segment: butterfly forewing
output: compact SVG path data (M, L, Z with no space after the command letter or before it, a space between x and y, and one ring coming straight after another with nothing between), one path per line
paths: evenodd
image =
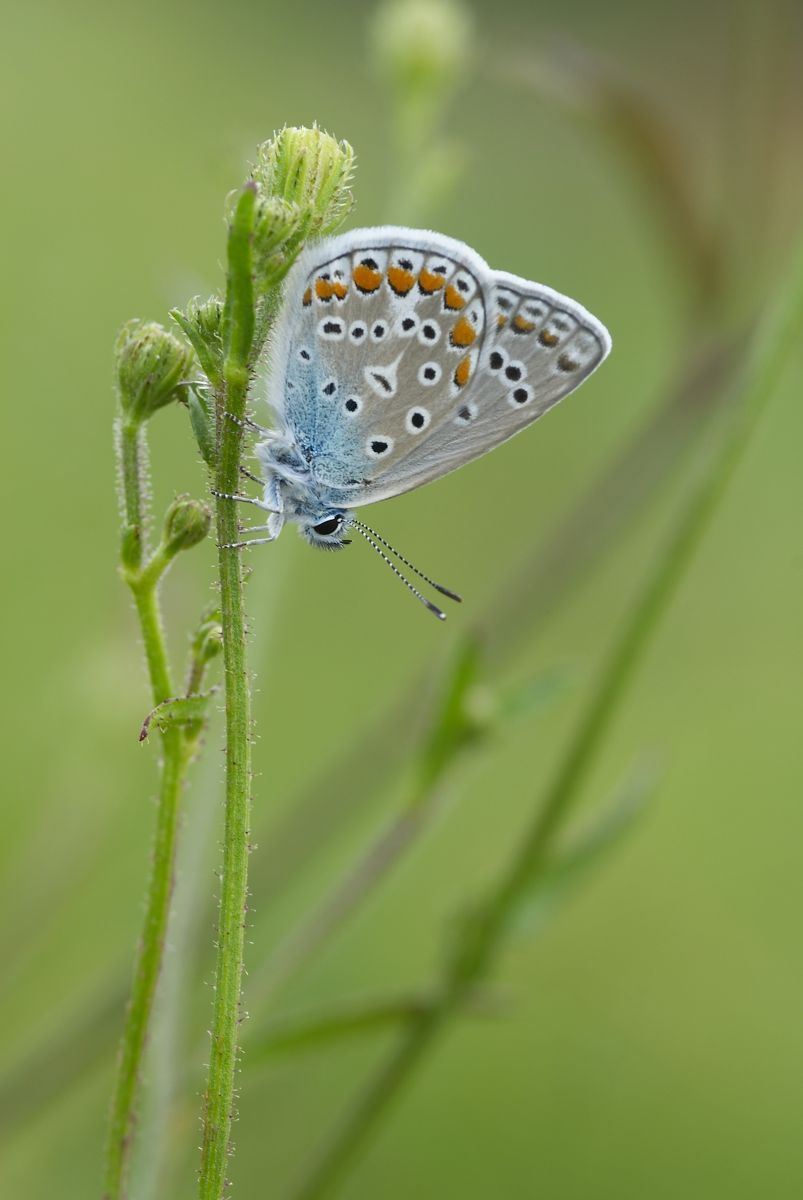
M304 255L288 280L279 344L283 367L272 383L270 398L333 504L356 507L412 489L464 464L511 437L579 385L603 359L611 344L604 326L573 301L518 277L493 272L468 247L439 235L403 229L362 230L327 241Z
M499 273L492 276L485 292L489 328L470 389L453 408L450 421L432 432L415 463L408 463L401 490L408 490L452 470L498 446L537 419L587 379L609 352L610 338L604 327L578 304L552 290L517 277ZM380 480L386 496L394 494L399 480L393 467L389 476Z
M315 477L322 485L349 493L342 503L369 503L369 493L394 464L407 459L448 418L478 367L486 325L485 301L477 264L484 265L460 244L435 236L414 238L393 236L411 232L390 230L383 239L374 229L365 240L352 234L323 245L312 264L307 255L289 281L285 301L285 328L280 335L285 367L272 383L270 401L284 418L301 450L309 452Z

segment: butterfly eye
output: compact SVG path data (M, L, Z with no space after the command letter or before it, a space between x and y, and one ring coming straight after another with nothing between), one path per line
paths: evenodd
M315 533L321 536L330 536L338 532L342 525L343 520L341 516L335 515L311 527Z

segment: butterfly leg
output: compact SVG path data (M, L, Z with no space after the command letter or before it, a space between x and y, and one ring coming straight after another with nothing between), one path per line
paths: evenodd
M242 476L263 487L265 486L265 481L254 474L241 465L240 468L240 472Z
M237 425L242 429L246 429L260 434L266 436L271 432L267 429L259 425L247 417L239 417L224 409L223 415Z
M254 538L233 543L223 544L222 549L240 550L252 546L271 543L276 539L275 535L262 538ZM256 530L264 527L255 527Z
M263 501L256 498L237 493L226 493L220 492L214 489L210 489L211 494L216 497L239 502L252 504L264 511L275 513L279 511Z

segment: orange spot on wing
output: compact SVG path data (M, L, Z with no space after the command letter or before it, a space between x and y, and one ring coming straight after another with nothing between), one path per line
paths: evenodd
M382 275L380 271L362 263L353 268L353 276L354 282L359 289L364 292L373 292L378 289L382 281Z
M322 278L318 278L315 283L315 293L319 300L324 301L330 300L333 294L334 286L331 281Z
M446 288L444 300L444 307L448 309L457 310L462 309L465 305L466 301L457 288L450 283Z
M335 297L339 300L341 300L345 298L347 294L347 286L341 282L337 281L332 284L332 291Z
M526 333L532 332L535 328L535 323L529 320L520 314L518 314L513 319L512 326L517 332Z
M404 296L411 290L415 282L415 277L412 272L399 266L390 266L387 271L388 281L392 289L396 294Z
M547 330L542 330L539 335L539 340L541 344L547 347L553 347L558 344L559 339L557 335Z
M454 373L454 381L457 386L461 388L468 382L471 374L471 360L469 355L465 355L461 360Z
M312 296L312 290L309 286L304 293L302 302L305 307L309 306L311 304Z
M419 286L422 292L427 294L431 294L444 286L444 279L442 275L430 272L424 268L419 275Z
M451 332L450 338L452 345L463 347L470 346L474 341L476 337L476 333L471 323L465 316L461 316L455 324Z
M502 328L507 324L508 319L506 315L501 313L497 315L496 321L497 327Z

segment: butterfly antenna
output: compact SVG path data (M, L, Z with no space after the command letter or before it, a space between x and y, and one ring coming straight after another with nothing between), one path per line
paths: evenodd
M363 537L381 557L394 573L405 585L415 597L441 620L446 620L446 614L424 596L403 574L381 548L371 535L372 530L358 522L353 523Z
M455 601L461 603L463 598L449 589L437 583L417 568L379 534L375 530L359 521L354 519L353 523L364 536L369 534L394 555L407 567L437 591Z

